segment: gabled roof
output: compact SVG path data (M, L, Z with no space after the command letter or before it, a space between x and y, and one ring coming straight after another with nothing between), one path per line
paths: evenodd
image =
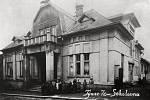
M112 22L100 14L96 11L92 9L92 10L87 11L83 13L83 15L79 18L77 20L74 24L74 26L68 31L71 32L76 32L86 30L95 28L100 27L107 25L112 24ZM87 21L82 23L81 20L84 20L84 16L86 18L90 18L88 19L92 21L91 22Z
M21 40L23 40L23 36L18 37L20 36L14 36L12 39L12 41Z
M19 38L19 42L13 42L15 41L12 42L4 48L3 47L2 51L5 50L16 47L24 44L23 43L24 36L17 37L15 36L14 35L13 39L18 40Z
M113 16L108 17L109 20L113 22L120 22L125 19L131 19L131 22L134 23L134 24L136 28L139 27L140 27L140 25L137 19L134 14L135 13L131 13L125 14L121 13Z
M150 61L146 60L148 59L142 58L141 57L141 62L145 62L145 63L149 64L150 67Z

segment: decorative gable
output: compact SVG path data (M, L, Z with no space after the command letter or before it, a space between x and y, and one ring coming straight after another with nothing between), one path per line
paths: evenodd
M49 4L50 5L47 5L43 7L41 7L36 16L34 20L32 33L32 37L34 37L40 35L40 32L39 31L41 30L49 27L58 25L59 17L58 11L53 7Z
M37 14L34 20L34 23L40 23L38 24L43 23L46 21L50 19L56 18L58 16L58 12L50 5L47 5L47 6L40 8L40 9Z

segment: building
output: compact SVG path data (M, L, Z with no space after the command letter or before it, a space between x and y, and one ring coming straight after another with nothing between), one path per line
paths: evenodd
M2 50L4 59L3 60L3 79L8 80L12 85L17 83L19 87L26 83L39 83L51 80L58 79L62 79L65 81L72 81L75 77L80 79L81 83L85 78L87 81L92 77L93 77L95 84L110 85L114 85L114 80L119 77L123 82L130 81L136 81L140 75L141 63L140 65L141 54L143 47L135 40L134 36L136 28L141 27L137 19L133 13L125 14L120 14L107 18L102 15L95 10L83 11L83 5L76 5L76 15L72 16L57 6L50 2L45 2L40 8L35 17L33 21L33 25L32 30L28 32L25 36L19 37L13 37L13 42Z
M142 80L145 76L146 80L150 81L150 62L147 60L143 58L141 58L141 78Z
M3 57L1 53L0 56L0 82L3 78Z

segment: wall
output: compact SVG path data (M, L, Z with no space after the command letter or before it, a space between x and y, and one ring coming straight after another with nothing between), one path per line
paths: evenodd
M121 34L120 32L116 30L115 32L116 32L115 38L113 40L114 45L113 50L109 50L112 52L109 54L114 55L114 61L115 65L121 65L121 54L124 54L124 61L123 76L123 80L124 82L129 80L129 65L127 64L132 63L134 64L133 71L133 80L136 81L137 81L139 76L140 70L140 61L135 59L134 56L135 58L134 54L139 52L134 52L133 53L135 47L134 43L132 46L134 47L132 48L133 50L131 50L131 42L132 42L134 41L130 41L127 39L128 38L122 35ZM112 62L110 63L113 63L109 65L111 65L114 63ZM132 56L131 54L132 51ZM140 56L139 57L140 59Z
M22 79L21 80L24 78L19 76L20 72L20 65L17 64L17 62L23 60L22 49L22 48L17 47L19 48L6 52L4 52L3 65L3 78L6 79L11 79L15 80L20 79L18 80ZM12 77L7 77L6 74L6 70L7 62L12 62L12 71L13 69ZM12 59L8 61L8 58ZM23 74L23 69L25 68L22 68L22 72ZM23 65L22 67L24 67Z
M88 33L83 33L82 36L87 35L89 36L89 39L84 41L80 41L73 43L74 42L70 42L71 38L70 36L70 40L67 38L63 40L66 40L62 42L64 43L63 50L63 72L64 72L63 76L65 80L72 81L74 77L68 77L69 73L68 75L69 58L68 55L72 54L76 54L77 52L82 53L88 52L88 50L87 49L91 49L89 50L90 56L90 74L89 78L85 77L80 77L80 80L83 81L83 79L87 79L88 80L92 75L95 82L95 84L113 84L114 80L114 69L113 65L114 61L111 59L114 59L114 53L109 52L108 49L108 48L112 48L112 44L114 33L113 31L94 31L96 32ZM77 49L75 49L75 45L77 45L77 44L81 46ZM78 37L78 35L75 35L71 37ZM90 44L86 46L84 44ZM81 35L81 34L79 35L80 37ZM83 51L86 50L87 50L87 51ZM84 49L85 47L86 49Z
M0 54L0 80L4 79L3 78L3 56L4 55Z

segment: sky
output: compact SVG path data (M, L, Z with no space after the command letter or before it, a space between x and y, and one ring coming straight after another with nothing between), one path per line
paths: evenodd
M75 7L76 3L79 3L84 4L84 11L91 9L94 9L104 16L107 17L120 13L128 13L133 12L137 18L141 26L140 28L136 29L135 38L141 43L145 50L144 51L144 58L148 59L150 62L150 45L149 47L150 39L150 0L52 0L50 1L54 3L57 5L61 8L73 15L75 15ZM15 36L20 36L25 34L29 31L30 31L32 27L33 19L35 18L36 14L40 7L40 2L43 0L0 0L0 50L2 49L10 43L14 35Z

